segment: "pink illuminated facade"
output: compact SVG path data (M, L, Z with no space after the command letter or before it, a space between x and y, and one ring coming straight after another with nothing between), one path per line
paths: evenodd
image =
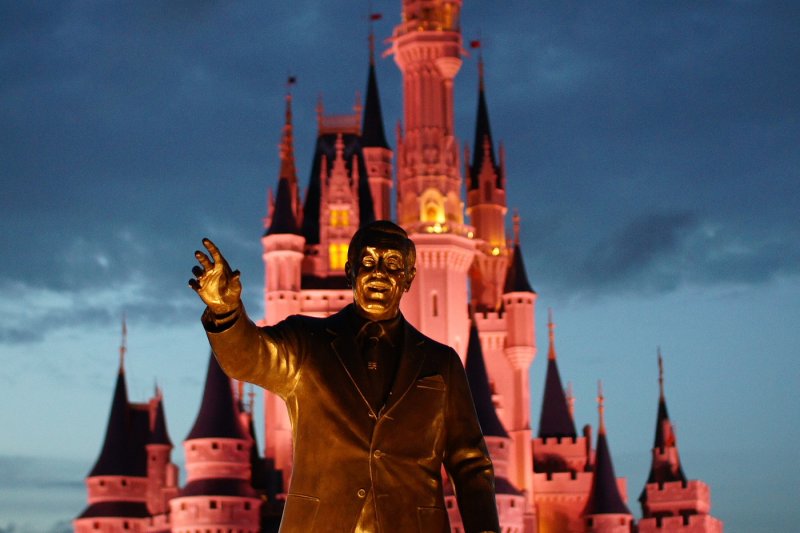
M403 0L401 22L393 29L389 50L402 74L403 117L393 150L385 135L371 40L366 96L349 115L327 115L320 100L317 106L317 136L305 198L300 196L295 158L291 94L287 94L276 193L270 194L262 244L265 271L263 324L273 324L295 313L327 317L353 300L343 274L349 240L359 226L379 218L392 218L407 230L417 247L417 276L401 307L406 318L428 336L454 347L464 362L485 437L495 465L497 500L503 533L602 533L640 531L722 532L722 523L710 515L710 489L702 481L688 481L682 473L673 429L667 415L662 382L651 474L640 498L643 518L637 524L628 507L626 481L615 476L600 400L600 421L595 442L590 425L576 432L571 399L564 389L556 361L555 326L550 318L547 369L539 394L543 399L537 427L531 420L531 365L537 353L535 317L538 296L529 282L520 245L520 216L508 217L505 154L492 137L481 59L473 146L461 151L454 124L454 83L465 54L459 20L462 0ZM74 522L76 531L123 531L130 528L141 532L276 531L292 468L291 426L282 400L266 392L264 400L265 441L262 459L252 429L252 410L211 359L199 418L185 442L187 484L178 489L168 441L147 445L153 468L115 474L96 466L88 478L89 508ZM453 495L445 494L453 531L463 531ZM135 409L116 392L108 431L111 436L117 410ZM163 418L159 395L150 411ZM97 463L104 464L110 436ZM100 490L101 481L116 488Z

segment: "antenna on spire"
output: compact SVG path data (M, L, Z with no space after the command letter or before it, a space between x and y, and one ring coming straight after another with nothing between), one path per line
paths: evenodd
M555 360L556 358L554 343L555 341L555 325L553 321L553 317L552 308L548 308L548 324L549 346L548 360Z
M598 432L605 435L604 406L604 398L602 386L602 380L598 380L598 394L597 399L598 405L599 423L599 427Z
M663 367L663 360L660 345L657 349L659 375L658 379L659 383L659 390L660 398L662 399L664 398Z
M513 223L514 239L514 245L519 245L520 241L520 216L517 208L515 208L512 218Z
M382 19L382 13L372 11L372 1L370 0L368 3L368 9L369 31L368 40L369 38L369 59L370 65L375 65L374 57L375 49L374 26L374 22Z
M124 372L124 361L127 350L127 333L126 318L126 314L123 310L122 325L121 342L119 350L119 368L121 373Z

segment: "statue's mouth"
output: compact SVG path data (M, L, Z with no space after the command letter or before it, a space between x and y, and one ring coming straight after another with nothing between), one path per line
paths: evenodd
M366 285L366 289L373 293L378 293L382 294L390 291L391 287L390 285L382 282L371 282Z

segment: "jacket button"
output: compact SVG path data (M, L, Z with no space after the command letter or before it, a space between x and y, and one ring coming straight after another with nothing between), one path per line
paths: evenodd
M366 490L362 488L360 489L358 489L357 494L358 497L362 499L366 497Z
M384 454L383 452L379 450L375 450L373 453L373 455L376 459L380 459Z

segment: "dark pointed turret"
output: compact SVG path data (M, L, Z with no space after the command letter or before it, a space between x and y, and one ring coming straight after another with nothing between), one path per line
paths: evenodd
M163 396L160 390L157 390L156 395L156 402L154 415L152 416L150 426L150 433L146 444L160 444L172 446L172 443L168 433L163 405Z
M598 401L599 425L594 474L588 502L583 515L620 514L631 514L623 500L619 490L607 439L604 421L604 410L602 389L599 387Z
M141 439L134 434L133 414L128 404L127 391L124 370L120 368L117 378L104 442L100 455L90 473L89 477L110 475L117 476L146 476L146 456L142 447L134 444L141 444Z
M510 438L498 417L492 398L492 394L477 328L473 320L470 330L465 369L480 425L484 435L497 437Z
M577 435L562 384L557 364L554 342L554 332L555 326L552 320L552 312L548 316L549 342L548 362L538 434L539 438L561 438L568 437L576 439Z
M230 380L220 367L213 352L210 357L201 407L193 427L186 440L217 437L248 440L248 435L240 422L233 396Z
M678 452L675 432L668 414L664 393L663 376L663 360L659 349L658 355L659 375L659 399L652 461L647 483L657 483L662 484L668 482L679 481L686 482L687 480L683 472Z
M127 331L125 319L123 317L122 328L122 337L119 353L119 368L104 441L101 452L88 477L109 475L118 476L139 476L143 477L147 475L146 454L143 444L148 430L147 423L147 418L132 409L128 401L124 367L124 361L126 353Z
M271 223L264 235L283 234L300 234L299 227L292 209L291 194L291 186L288 179L281 177L279 181Z
M379 93L375 71L374 50L374 34L370 31L370 59L366 95L366 99L363 113L361 139L362 147L377 147L390 149L385 134Z
M297 218L301 217L298 183L294 151L293 145L292 98L291 93L287 88L285 114L285 121L279 150L279 154L281 165L279 173L279 180L283 179L287 180L289 189L289 197L293 214ZM295 77L290 77L286 87L290 88L295 82Z
M526 292L535 293L535 291L529 283L520 247L519 242L516 242L513 249L513 256L507 271L503 292L505 294L513 292Z
M485 164L490 164L496 176L496 187L503 188L501 168L497 163L495 155L488 110L485 94L484 81L484 66L482 55L479 59L479 90L475 134L473 147L472 162L469 170L470 178L469 189L475 189L479 187L479 177Z

